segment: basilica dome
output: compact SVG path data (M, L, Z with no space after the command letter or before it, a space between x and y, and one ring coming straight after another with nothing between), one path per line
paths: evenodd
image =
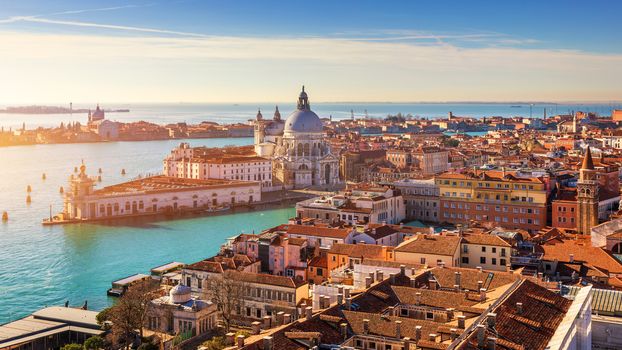
M304 85L301 93L300 93L298 101L297 110L296 110L290 114L286 121L284 130L285 132L304 133L321 133L323 130L323 124L317 114L310 110L307 93L304 90Z

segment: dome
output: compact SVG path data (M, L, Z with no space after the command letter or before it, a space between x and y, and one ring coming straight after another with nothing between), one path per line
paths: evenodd
M179 284L175 286L170 290L169 295L171 302L176 303L184 303L188 302L191 298L191 289L190 287Z
M297 110L290 114L285 123L284 132L310 133L319 133L323 131L323 124L319 117L314 112L310 110L307 93L304 90L304 85L299 96L297 107Z
M309 110L296 110L287 118L284 131L289 132L298 132L303 133L307 132L312 133L318 133L323 131L323 124L319 117L313 111Z

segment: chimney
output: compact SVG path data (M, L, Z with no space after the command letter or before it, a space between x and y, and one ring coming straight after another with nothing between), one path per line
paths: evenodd
M483 288L483 281L479 281L477 282L478 286L478 290L482 288Z
M461 272L455 272L455 285L457 286L456 290L459 291L460 291L461 287Z
M455 328L451 328L450 331L450 336L452 343L458 336L458 330Z
M477 266L476 268L480 274L481 272L482 274L482 267L481 266Z
M252 334L254 334L256 335L260 333L261 325L262 324L258 321L253 321L251 325L252 325Z
M381 270L376 270L376 280L379 282L383 281L384 277L383 271Z
M496 313L488 313L487 316L487 323L489 328L494 329L496 324Z
M350 297L350 289L348 288L344 288L344 298L348 299L346 298Z
M410 348L411 338L409 337L404 337L403 340L403 349L405 350L409 350Z
M371 277L367 276L366 278L365 276L365 287L366 289L370 288L370 287L372 283L372 281Z
M338 305L342 305L343 303L343 294L339 293L337 296L337 301Z
M395 313L395 307L393 306L389 306L387 309L388 315L393 316Z
M311 319L313 315L313 310L312 312L313 308L310 306L309 306L305 308L306 319L309 320Z
M364 334L368 334L369 332L369 321L370 323L369 319L363 319L363 332Z
M226 344L230 346L233 345L234 345L235 337L235 333L231 332L230 332L225 335Z
M416 269L417 268L413 267L411 269L411 276L415 276L416 274Z
M339 286L338 288L338 292L339 294L343 294L344 292L344 288L343 286Z
M429 341L436 343L437 339L437 334L433 333L432 333L430 334L429 335Z
M479 349L483 349L485 345L485 338L486 328L484 325L480 324L477 327L477 335L478 347Z
M519 315L523 313L523 303L519 302L517 302L516 305L517 314L519 314Z
M445 268L445 263L444 261L440 261L439 263L438 261L438 266L441 268Z
M572 262L570 263L574 262L574 254L569 254L569 262Z
M422 326L419 325L415 327L415 342L419 342L419 341L421 338Z
M421 304L421 300L422 294L421 292L417 292L415 293L416 299L416 305L420 305Z
M544 278L543 279L543 274L542 272L538 272L538 278L539 280L543 280Z
M436 290L437 284L435 279L431 278L428 281L428 285L430 290Z
M347 310L351 310L351 302L352 298L350 297L346 297L345 300L345 309Z
M394 285L396 282L396 274L394 273L390 273L389 276L390 280L390 284Z
M462 315L458 315L460 316L457 316L458 322L458 327L461 329L465 329L465 322L466 316Z
M319 309L321 309L325 308L324 305L324 295L319 295L318 299L319 303Z
M487 290L485 288L481 288L480 291L480 301L482 302L486 300L486 294Z
M263 327L264 329L268 329L271 328L271 321L272 321L270 316L264 316L263 319Z
M283 325L284 317L284 313L283 311L279 311L276 316L277 327Z
M487 349L490 350L495 350L496 348L496 343L497 339L493 337L488 337L487 342Z
M402 264L401 266L400 264L400 274L403 276L407 275L406 274L406 266Z
M460 292L460 286L458 284L454 284L454 286L453 286L455 291L458 292Z
M412 288L416 288L417 284L417 282L415 278L414 277L414 276L410 278L410 285Z
M447 311L447 315L448 321L449 321L453 320L455 312L455 309L453 308L449 308L445 311Z
M371 280L372 285L375 281L375 275L372 271L371 273L370 271L369 276L371 279Z
M347 338L348 333L347 335L348 324L346 323L341 323L340 326L341 335L342 335L344 342Z
M292 322L291 314L287 313L286 312L283 316L283 324L287 324L291 322Z
M244 347L245 339L244 335L238 335L236 338L237 342L237 346L238 348L242 348Z
M273 338L270 336L266 336L264 337L263 338L263 343L264 345L263 350L272 350L272 342Z
M397 339L401 339L401 325L402 321L398 320L395 321L396 333L396 337Z

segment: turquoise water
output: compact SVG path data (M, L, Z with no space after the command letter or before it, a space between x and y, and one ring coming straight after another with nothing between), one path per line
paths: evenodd
M127 142L63 145L43 145L0 148L0 211L9 211L9 223L0 223L0 324L28 314L47 305L61 305L68 299L71 305L80 305L87 299L91 308L100 309L111 303L105 295L111 281L136 273L148 273L150 268L172 261L193 262L210 256L217 252L224 239L239 233L256 231L282 223L295 214L293 209L279 209L159 222L150 222L143 220L130 220L118 225L90 224L44 227L40 225L41 219L48 216L50 203L55 212L61 210L62 202L59 187L65 185L74 167L84 159L88 171L94 175L99 167L103 168L103 185L124 181L141 174L160 171L162 159L178 141ZM251 138L190 140L192 145L220 146L235 144L244 145L253 143ZM30 184L32 188L32 204L26 205L26 187ZM126 177L119 174L124 167L127 173ZM42 180L42 172L47 174L47 180Z

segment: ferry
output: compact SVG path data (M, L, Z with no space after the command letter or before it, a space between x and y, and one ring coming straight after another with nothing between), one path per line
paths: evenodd
M130 286L141 281L145 281L153 278L149 275L143 274L135 274L116 281L112 282L112 287L107 291L107 295L115 297L121 297L127 290Z

